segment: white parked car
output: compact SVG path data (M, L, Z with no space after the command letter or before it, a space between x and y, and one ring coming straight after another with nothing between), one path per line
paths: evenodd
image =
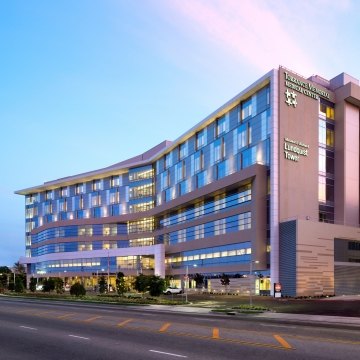
M43 289L43 284L37 284L36 287L37 292L38 291L42 291Z
M182 293L182 289L181 288L173 287L170 286L165 289L167 290L164 290L164 294L170 295L171 294L180 294Z

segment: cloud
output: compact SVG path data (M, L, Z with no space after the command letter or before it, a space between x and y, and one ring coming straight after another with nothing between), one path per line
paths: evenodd
M244 0L240 2L235 0L223 0L219 2L212 2L197 0L170 2L182 16L193 21L201 32L204 40L213 42L221 50L232 53L232 55L247 62L262 71L266 71L281 64L301 65L300 69L314 69L311 60L308 56L295 42L291 31L282 24L274 12L255 1Z
M246 63L263 72L275 68L279 65L290 66L296 71L298 69L306 75L311 75L317 68L310 49L312 44L306 43L306 39L310 38L315 31L306 13L297 13L298 1L291 6L284 2L282 6L277 2L268 2L252 0L172 0L162 4L167 8L162 11L163 15L170 17L173 24L192 37L200 38L204 43L213 47L213 51L221 51L225 54ZM304 42L310 48L304 49ZM317 0L324 2L329 0Z

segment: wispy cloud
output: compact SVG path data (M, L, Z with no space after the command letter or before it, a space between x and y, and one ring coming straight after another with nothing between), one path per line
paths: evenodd
M192 28L187 29L197 31L198 36L202 36L205 41L210 41L223 51L246 61L260 70L265 71L280 64L290 63L294 66L301 63L301 69L312 69L313 65L309 57L295 42L291 31L284 26L272 10L253 0L245 0L241 1L233 0L212 1L196 0L176 0L169 3L183 19L192 21Z
M325 8L330 9L329 0L314 0L311 5L315 7L311 13L310 3L302 5L297 2L287 2L247 0L173 0L164 3L168 11L163 14L170 16L172 21L185 32L189 33L193 37L197 37L214 48L247 63L261 71L266 71L281 64L291 66L295 70L299 69L305 75L311 75L317 68L312 51L312 46L316 47L310 40L321 36L320 25L313 26L309 19L314 20L318 11ZM340 11L347 10L350 6L347 0L341 6L333 5Z

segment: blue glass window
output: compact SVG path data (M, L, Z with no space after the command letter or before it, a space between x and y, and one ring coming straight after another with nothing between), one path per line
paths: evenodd
M179 194L180 196L186 194L188 191L188 181L186 180L179 183Z
M207 136L206 128L200 131L196 134L196 149L200 149L202 147L206 145L207 141Z
M241 107L241 116L242 120L246 120L248 118L252 116L252 99L250 98L242 102Z
M215 163L225 158L225 143L224 138L219 138L221 139L217 139L214 143L214 161Z
M223 115L222 117L217 120L216 125L216 136L219 136L227 132L228 130L228 119L226 115Z
M187 142L185 142L179 145L179 158L180 160L184 158L188 155L188 149Z
M194 154L194 172L196 173L202 170L203 170L204 166L204 155L202 149Z
M207 172L205 169L204 171L198 174L197 177L197 188L200 188L206 185L207 183Z
M228 161L226 160L224 161L223 161L217 165L217 179L220 179L228 175Z

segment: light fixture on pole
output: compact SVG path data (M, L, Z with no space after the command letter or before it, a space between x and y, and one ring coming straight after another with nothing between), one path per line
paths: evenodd
M107 272L107 284L108 282L107 286L108 294L110 291L110 266L109 253L109 249L108 252L108 260L107 267L108 265Z
M253 264L257 264L260 262L257 260L250 260L250 267L249 278L250 283L249 294L249 302L251 307L252 305L252 292L253 284L254 282L252 278Z
M187 291L188 283L188 265L186 265L186 269L185 282L185 287L184 285L185 291L185 301L187 304L188 300L188 295Z

